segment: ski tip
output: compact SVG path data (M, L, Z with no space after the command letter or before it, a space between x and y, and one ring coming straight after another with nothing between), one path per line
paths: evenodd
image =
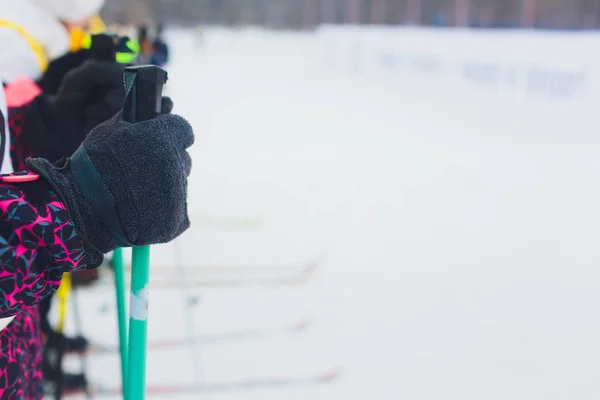
M301 332L307 330L312 324L312 320L309 316L298 321L292 329L296 332Z
M187 305L191 307L194 307L200 304L201 301L200 296L189 296L187 300Z
M342 367L339 367L327 372L322 375L322 381L327 382L331 382L337 379L341 376L342 372Z

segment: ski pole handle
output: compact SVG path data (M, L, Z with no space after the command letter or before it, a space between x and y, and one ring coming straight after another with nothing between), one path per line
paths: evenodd
M125 400L145 400L145 376L147 332L148 299L149 295L148 290L150 250L149 246L133 247L129 327L127 367L127 381L123 388L123 392ZM167 79L167 72L156 66L149 65L145 66L125 67L124 80L126 95L123 110L123 120L133 123L149 120L160 114L162 99L162 88Z
M159 67L152 65L144 65L140 66L125 67L124 80L126 95L123 110L123 117L125 121L133 123L144 121L154 118L161 113L162 95L162 89L167 80L167 72Z

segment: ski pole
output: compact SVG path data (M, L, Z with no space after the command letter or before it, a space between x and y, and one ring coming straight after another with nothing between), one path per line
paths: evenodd
M64 382L64 373L62 365L65 349L65 339L64 335L66 316L66 305L71 288L71 273L64 273L61 283L56 292L57 297L59 301L59 316L56 331L58 334L58 348L57 355L55 360L57 373L55 390L54 391L55 400L59 400L62 399Z
M149 246L133 247L129 329L127 368L127 380L124 395L125 400L143 400L145 396L145 376L147 333L148 293L150 250ZM144 66L126 67L124 75L124 80L126 95L123 110L124 120L134 123L151 119L160 114L162 98L162 87L167 79L167 72L156 66L146 65Z
M79 301L78 290L73 286L71 281L71 299L73 315L73 320L75 325L75 329L78 335L83 335L83 330L81 324L81 315L79 307ZM94 398L93 397L88 383L87 384L88 368L88 358L87 354L83 353L80 355L81 367L81 372L82 376L85 380L85 393L86 399L90 400Z
M113 260L114 276L116 292L116 299L118 323L119 341L119 347L121 366L121 379L123 391L126 391L128 353L127 352L127 320L125 300L125 284L124 273L123 250L122 248L116 248L113 253Z
M123 253L123 249L119 248L113 252L113 264L116 294L116 299L118 319L119 345L121 364L121 375L122 387L125 388L127 375L127 326L125 300ZM94 16L97 32L83 32L81 47L88 50L93 59L105 61L115 61L119 62L116 42L117 38L111 35L99 35L105 31L105 27L99 16ZM77 331L81 334L80 317L76 297L76 291L72 291L73 298L72 302L77 326ZM82 356L83 374L85 377L87 370L87 356ZM86 390L87 398L92 398L88 387ZM96 35L97 41L93 40L92 35ZM65 278L71 274L64 274ZM65 280L63 277L63 284Z

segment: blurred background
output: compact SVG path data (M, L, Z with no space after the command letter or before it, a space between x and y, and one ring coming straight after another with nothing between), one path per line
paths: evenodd
M196 130L189 200L192 228L174 243L152 248L147 396L166 399L252 399L563 400L600 398L600 320L596 313L600 303L599 240L600 168L597 108L600 103L600 1L587 0L108 0L101 14L108 26L148 27L151 38L160 24L165 28L161 38L169 47L169 80L164 91L175 100L175 111L189 119ZM115 306L111 274L103 270L100 282L80 291L81 328L92 343L113 347L111 351L87 353L88 380L104 386L119 385ZM70 358L66 365L72 372L81 369L78 358Z
M322 24L399 25L498 28L593 29L598 27L600 16L600 2L593 0L427 0L186 0L108 0L102 15L108 20L131 23L148 22L160 20L166 23L190 26L198 25L247 26L259 26L282 29L312 29Z

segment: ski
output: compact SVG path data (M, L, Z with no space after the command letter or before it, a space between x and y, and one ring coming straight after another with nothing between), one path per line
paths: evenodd
M233 230L255 229L261 224L261 217L224 217L202 216L193 217L194 225L203 228L207 228Z
M288 286L304 284L310 280L320 265L320 260L314 260L306 263L295 265L231 266L222 265L185 267L185 275L178 271L174 266L152 265L150 269L150 287L155 288L177 288L186 287L193 288L198 286L209 287L263 286ZM96 285L113 285L109 280L104 280ZM130 278L128 273L125 281L128 283Z
M275 336L299 333L306 331L311 327L313 321L309 318L304 318L295 323L279 327L256 329L236 330L227 332L212 334L199 335L193 338L182 338L148 341L148 351L155 351L166 350L195 344L206 345L211 345L239 341L268 339ZM114 345L107 345L91 344L85 352L71 352L67 354L112 354L119 352L118 346Z
M338 379L342 373L342 368L337 367L319 373L302 376L278 377L268 377L225 382L184 384L162 385L146 385L146 394L149 396L160 396L164 398L169 395L196 393L208 393L229 392L259 390L271 390L320 385L330 383ZM92 396L97 398L113 396L120 396L122 392L121 386L112 386L90 385L90 392ZM71 391L63 396L66 399L84 395L84 391L78 392Z
M295 285L304 283L310 280L320 264L320 260L314 260L306 263L294 265L267 265L245 266L209 266L185 267L185 275L179 274L171 267L153 266L151 270L151 282L163 286L179 286L186 283L190 287L194 285L213 286L263 285Z

